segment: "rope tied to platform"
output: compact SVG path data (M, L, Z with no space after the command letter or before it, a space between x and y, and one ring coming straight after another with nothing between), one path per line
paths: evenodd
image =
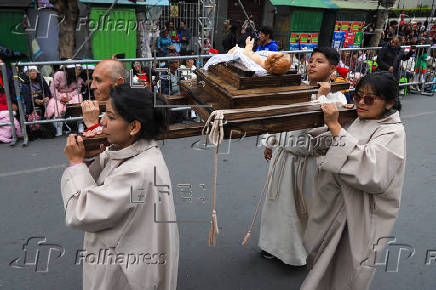
M281 153L282 153L283 149L279 147L280 152L276 155L272 162L272 170L270 170L268 174L261 194L257 204L256 207L254 216L252 220L248 231L244 237L243 242L242 240L242 245L246 245L247 244L249 239L250 239L251 233L258 215L262 202L266 195L269 186L271 181L272 173L277 164L278 158Z
M219 146L222 142L224 137L223 121L224 117L224 111L213 111L206 122L203 128L202 132L202 136L205 137L207 136L211 144L215 145L214 160L214 174L213 181L212 204L212 209L211 226L209 232L209 246L216 246L216 236L219 232L217 219L216 206L216 196L217 174L218 158Z
M212 145L218 146L222 143L224 136L223 122L224 118L224 111L220 110L216 111L213 111L210 115L207 121L206 121L202 131L202 136L208 136L208 139Z
M271 168L270 168L262 191L255 209L255 212L248 230L242 241L242 245L247 245L251 235L252 230L254 226L259 213L260 207L266 196L268 191L268 187L272 186L273 195L268 197L268 199L273 201L277 200L279 194L279 190L278 186L280 185L285 163L286 161L286 157L282 162L278 162L282 154L286 154L284 149L281 146L277 148L277 151L272 160ZM298 175L299 174L295 173L293 178L293 189L294 193L295 205L298 214L302 217L304 222L308 221L307 220L307 213L308 215L307 206L304 197L304 183L306 174L307 162L308 158L306 155L301 165L297 170L301 171L300 172L300 176L301 190L298 189ZM271 178L277 166L278 174L279 178L277 184L271 184Z

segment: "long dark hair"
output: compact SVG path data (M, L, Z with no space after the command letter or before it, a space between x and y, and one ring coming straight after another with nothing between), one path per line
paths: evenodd
M401 103L399 97L399 86L398 82L395 78L392 73L388 72L376 72L365 76L360 80L355 89L356 93L362 86L366 85L370 86L376 95L382 98L387 102L392 102L393 106L391 110L396 111L401 111Z
M67 87L69 87L72 83L77 81L76 73L76 69L75 67L71 68L68 68L64 67L64 70L66 73Z
M131 66L133 73L134 76L138 76L138 74L141 74L141 71L137 72L139 71L136 71L135 64L136 61L135 61L131 63ZM143 66L141 62L139 62L141 66L141 70L144 71Z
M150 89L146 88L133 88L126 84L122 84L111 89L111 100L115 110L122 118L128 122L132 122L136 120L141 123L141 129L138 135L138 139L154 139L162 133L166 132L168 130L169 118L169 112L166 100L158 94L154 96Z

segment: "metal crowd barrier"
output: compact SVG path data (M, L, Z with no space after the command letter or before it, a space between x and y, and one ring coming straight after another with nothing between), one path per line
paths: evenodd
M17 143L17 139L16 130L14 122L14 113L12 107L12 103L11 96L9 88L9 81L7 73L7 66L3 63L1 62L0 64L3 82L4 94L5 92L8 107L9 117L9 122L4 122L0 123L0 127L5 126L10 126L11 128L12 135L12 139L11 143L8 143L12 146Z
M339 49L340 59L341 60L339 66L349 69L348 77L353 89L353 83L357 83L358 79L369 73L373 72L375 70L370 66L377 65L376 57L378 51L383 47L371 47L367 48L343 48ZM415 65L416 57L411 57L410 61L401 61L399 74L401 79L407 78L406 82L402 81L399 85L401 87L412 87L421 86L422 90L421 93L433 95L433 93L427 93L424 91L427 86L436 84L433 80L436 75L436 67L427 68L427 72L415 72L414 65ZM309 56L313 51L311 48L306 50L302 50L284 51L282 52L293 54L297 59L297 71L303 75L303 79L307 79L307 66L309 62ZM431 57L433 65L435 64L436 48L429 45L416 45L416 55L421 56L426 54ZM411 46L402 46L403 49L411 49Z
M374 59L381 47L373 47L369 48L345 48L339 49L339 52L341 61L339 66L347 67L349 71L347 76L352 84L350 90L353 91L353 85L357 82L359 78L373 71L373 67L376 63ZM37 124L61 122L83 121L83 117L54 118L46 120L26 121L26 113L23 107L18 76L15 67L54 65L65 65L74 64L78 65L87 64L95 64L102 60L68 60L63 61L26 62L12 63L12 70L14 73L14 82L16 91L19 110L19 119L24 136L24 147L28 144L27 126ZM429 85L436 87L436 82L432 81L436 74L433 65L425 73L419 72L416 73L413 68L413 58L411 62L405 61L401 63L400 76L407 76L407 81L400 84L401 87L418 86L422 86L423 90ZM151 69L152 67L158 71L158 80L162 79L161 73L163 69L156 69L160 62L175 60L197 59L197 68L203 65L202 60L209 58L213 55L189 55L187 56L153 57L154 58L140 58L120 59L121 62L132 62L136 61L147 62L151 78ZM298 50L294 51L284 51L282 52L292 54L294 59L293 63L298 72L302 74L303 79L307 79L307 66L309 62L309 57L313 50ZM419 57L425 54L431 55L434 63L434 59L433 55L436 48L429 45L416 45L416 55ZM0 125L11 125L13 132L14 140L13 144L17 143L11 107L9 107L11 121ZM178 106L170 108L173 111L190 110L192 106ZM7 90L8 102L10 102L10 96ZM405 49L410 49L410 46L404 46ZM5 75L6 70L2 69L3 75ZM57 112L59 116L59 109L56 105ZM6 67L2 64L5 69Z
M23 100L21 96L21 87L19 81L19 76L15 68L16 66L21 67L37 66L54 65L73 65L94 64L103 60L67 60L65 61L51 61L29 62L20 62L11 64L12 71L14 72L14 83L16 92L18 103L20 119L19 120L24 137L23 146L27 146L29 141L29 135L27 130L27 126L31 125L53 123L54 126L58 121L63 123L76 121L79 122L83 120L83 117L79 117L55 118L43 120L30 121L26 120L26 109L23 105ZM197 64L201 65L203 59L209 58L213 55L188 55L186 56L174 56L164 57L140 58L118 59L122 62L132 62L136 61L147 62L149 63L150 72L149 76L151 76L151 67L159 66L160 62L175 60L197 59ZM189 106L175 106L170 108L171 111L186 111L192 108ZM55 102L57 115L61 115L62 113L59 109L58 102ZM160 69L158 78L161 79L160 73L166 69ZM33 108L35 108L35 104L33 98L32 99ZM15 128L12 122L13 133L15 132ZM31 93L32 95L33 89L30 85ZM56 95L53 95L52 98L56 98ZM83 100L83 95L80 102L80 104ZM43 84L41 84L41 88L44 88ZM54 89L54 93L56 94L56 90ZM77 95L81 95L79 91ZM43 106L46 106L45 102ZM6 125L10 123L9 121Z

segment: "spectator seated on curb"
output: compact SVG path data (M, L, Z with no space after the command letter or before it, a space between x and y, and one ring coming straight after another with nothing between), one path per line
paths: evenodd
M29 66L27 73L23 78L21 89L21 96L24 102L25 113L27 121L36 121L45 119L45 114L46 108L51 97L49 86L38 70L36 66ZM33 140L37 138L52 138L56 135L55 129L52 124L45 123L43 124L35 124L29 125L27 131L29 140Z

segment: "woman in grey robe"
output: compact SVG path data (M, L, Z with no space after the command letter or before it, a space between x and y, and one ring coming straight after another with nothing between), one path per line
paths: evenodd
M406 136L399 114L401 107L398 95L398 83L391 73L383 72L365 76L357 86L353 98L357 107L358 118L347 128L342 128L338 121L337 107L326 104L322 105L325 122L328 127L327 133L312 132L315 138L332 139L326 146L318 146L319 151L324 151L323 156L317 157L318 171L316 186L316 193L304 238L304 244L308 252L308 265L311 270L301 286L302 290L327 289L343 290L348 289L369 289L375 270L377 253L381 253L386 242L384 238L390 235L399 213L401 195L404 179L406 152Z
M106 112L100 124L111 146L96 156L94 161L88 166L83 162L86 154L81 136L72 135L68 137L65 152L70 164L62 176L61 187L66 215L66 225L85 232L83 249L77 253L76 263L83 264L83 289L103 290L112 289L176 290L179 253L179 238L169 172L158 145L154 140L167 126L167 109L163 105L167 103L160 97L154 98L153 94L145 88L131 88L125 84L112 89L110 101L106 104Z

